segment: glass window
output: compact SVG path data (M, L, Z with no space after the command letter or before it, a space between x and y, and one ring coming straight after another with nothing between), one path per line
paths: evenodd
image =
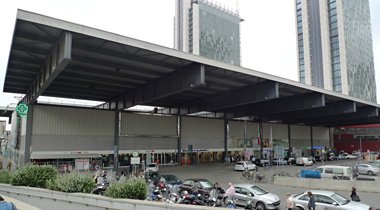
M344 197L339 194L335 193L336 194L331 195L331 198L337 201L342 205L349 203L350 201Z
M337 64L333 64L333 70L336 70L340 69L340 63L335 63Z
M339 92L341 92L341 85L335 85L334 87L334 91Z
M333 78L333 84L336 85L341 84L341 77L335 77L337 78ZM332 171L331 172L332 174Z
M302 33L302 28L300 27L298 27L298 34Z
M300 71L300 77L305 77L305 72L304 71Z
M298 28L302 28L302 22L297 22L297 26Z
M308 201L309 200L309 196L306 194L302 196L298 199L301 200Z
M336 22L337 20L337 15L334 15L330 16L330 22Z
M332 56L338 56L339 54L339 49L335 49L337 50L332 50L332 54L331 52Z
M331 49L334 50L339 49L339 43L332 43L331 45Z
M334 64L340 62L340 56L338 55L339 56L332 57L332 63Z
M300 80L301 83L305 83L305 78L303 77L301 77Z
M298 10L297 10L296 14L299 15L303 14L302 13L302 10L300 9Z
M300 59L299 60L299 64L302 65L304 64L304 59L302 58Z
M239 194L247 195L251 194L250 193L247 189L243 188L240 188Z
M338 29L332 29L330 32L330 36L334 36L338 35Z
M330 29L333 29L337 28L337 22L332 22L334 23L330 23Z
M265 190L257 186L253 186L249 187L249 188L253 193L257 195L262 195L267 194L269 193Z
M304 65L300 65L300 70L303 71L305 70L305 66Z
M331 43L338 43L339 39L338 36L333 36L335 37L331 37Z
M330 2L329 7L329 9L336 8L336 2L334 1L335 2Z
M331 168L325 168L325 173L331 173L332 174L333 173L333 169Z
M335 79L335 77L340 77L341 75L340 70L335 71L331 72L334 74L332 75Z
M326 196L322 195L315 195L316 197L316 202L327 204L328 204L332 205L335 201L332 199Z
M330 16L335 15L337 14L336 9L337 8L334 8L329 10L329 14Z
M343 169L341 168L334 168L333 171L334 174L343 175Z
M302 9L300 8L302 7L301 4L297 4L296 7L297 11L298 9ZM293 12L293 14L294 14L294 13Z
M301 21L302 20L302 16L297 16L297 21Z

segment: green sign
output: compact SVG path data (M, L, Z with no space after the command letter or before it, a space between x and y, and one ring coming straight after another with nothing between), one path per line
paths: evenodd
M23 117L24 116L26 116L28 112L28 106L26 104L22 103L21 103L16 106L16 110L17 114L18 114Z

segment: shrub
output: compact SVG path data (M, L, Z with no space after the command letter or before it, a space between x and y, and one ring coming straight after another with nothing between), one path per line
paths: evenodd
M73 192L75 192L90 193L96 186L90 174L85 174L77 172L73 172L66 174L60 175L55 179L49 180L47 183L47 188L53 190L72 193Z
M0 171L0 183L5 183L9 184L10 182L11 176L12 176L10 172L8 171Z
M22 167L15 172L11 178L10 182L12 185L21 186L26 186L35 187L46 188L47 181L51 179L55 179L58 173L56 169L52 166L27 165Z
M122 181L111 184L107 189L105 193L106 195L107 196L115 198L122 198L137 199L142 200L146 199L147 191L147 185L144 179L131 179L127 181Z

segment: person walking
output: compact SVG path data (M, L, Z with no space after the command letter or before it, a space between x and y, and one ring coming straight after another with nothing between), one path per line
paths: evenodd
M309 191L308 194L309 198L308 205L308 210L315 210L316 206L315 201L315 199L312 193Z
M295 206L293 198L291 195L291 193L287 193L286 196L287 194L287 199L285 203L286 209L287 210L292 210Z
M356 192L356 188L354 187L352 187L351 195L350 196L352 200L353 201L360 202L360 199Z
M234 187L231 182L230 184L229 182L229 186L226 190L224 194L224 203L226 203L226 199L229 198L227 199L232 200L234 197L236 192Z
M3 197L1 195L0 198L0 209L3 210L17 210L17 209L14 203L5 201Z

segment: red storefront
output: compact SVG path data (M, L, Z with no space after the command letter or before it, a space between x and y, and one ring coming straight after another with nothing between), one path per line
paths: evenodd
M351 126L335 128L334 137L334 146L337 151L344 151L350 153L354 151L360 151L361 147L363 152L371 151L375 151L380 152L380 124L372 124L374 125L369 125Z

